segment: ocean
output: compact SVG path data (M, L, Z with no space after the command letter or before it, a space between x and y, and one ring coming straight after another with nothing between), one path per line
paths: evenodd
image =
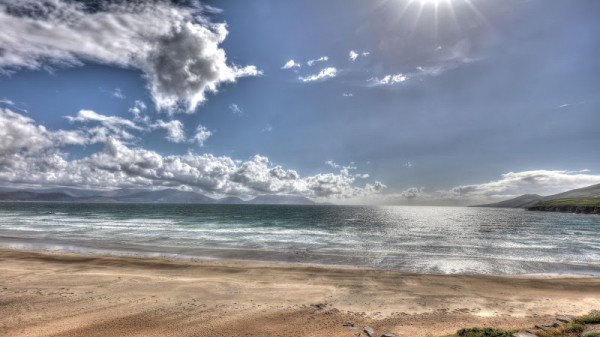
M349 206L221 205L123 204L13 203L0 203L0 248L90 254L158 257L188 259L217 259L224 258L364 267L430 274L533 275L537 274L600 275L600 216L593 215L534 212L518 209L471 208L465 207Z

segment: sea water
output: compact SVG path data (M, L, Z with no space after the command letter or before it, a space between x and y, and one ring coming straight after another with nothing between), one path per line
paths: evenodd
M0 248L92 254L166 257L188 259L227 258L353 266L432 274L478 274L501 275L545 274L600 275L600 216L527 211L519 209L470 208L466 207L347 206L219 205L126 204L11 203L0 203Z

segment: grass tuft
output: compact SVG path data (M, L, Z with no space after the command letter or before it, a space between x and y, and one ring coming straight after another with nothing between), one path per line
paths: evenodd
M600 312L594 311L592 313L575 318L575 322L582 324L600 324Z
M584 330L586 325L577 322L573 322L565 325L557 327L556 329L543 331L537 331L535 334L539 337L579 337Z
M486 327L487 328L471 328L461 329L457 331L456 336L459 337L512 337L512 332L505 330Z

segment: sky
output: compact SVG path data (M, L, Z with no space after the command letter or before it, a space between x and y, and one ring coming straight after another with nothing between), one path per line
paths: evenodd
M290 194L343 204L420 204L463 205L501 200L527 193L549 194L600 183L600 95L600 19L600 2L593 0L505 0L327 0L278 1L272 0L226 1L134 1L0 0L0 185L11 187L70 187L90 189L134 188L191 190L213 197L238 196L246 199L263 194Z

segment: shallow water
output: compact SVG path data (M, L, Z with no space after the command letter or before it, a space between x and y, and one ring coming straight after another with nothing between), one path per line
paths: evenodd
M470 208L463 207L347 206L214 205L98 204L36 203L0 203L0 248L5 248L101 254L115 254L193 258L230 258L346 265L399 270L409 272L440 274L491 274L495 275L556 274L600 275L600 216L537 212L514 209Z

